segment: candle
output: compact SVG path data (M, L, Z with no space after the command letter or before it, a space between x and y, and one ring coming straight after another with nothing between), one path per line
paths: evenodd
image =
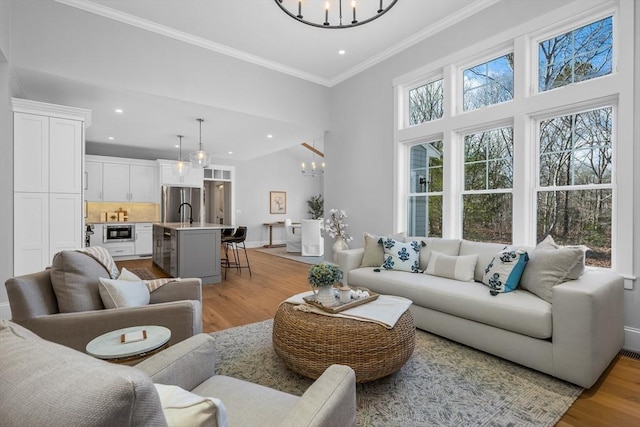
M305 164L303 161L301 164L302 173L306 172L305 171Z
M328 18L329 6L329 2L327 1L325 5L325 20L324 25L327 26L329 25Z
M311 165L312 171L315 171L316 167L316 166L315 162L312 162Z
M357 23L356 16L356 4L355 0L353 2L352 0L353 15L353 19L352 24L355 23Z
M301 8L302 0L299 0L298 3L298 13L297 17L300 18L302 18L303 17L301 13Z

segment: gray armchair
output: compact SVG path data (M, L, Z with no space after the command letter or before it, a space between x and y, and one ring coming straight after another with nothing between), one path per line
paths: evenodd
M167 425L159 397L153 384L175 385L198 395L220 399L225 407L229 425L235 427L252 426L317 427L356 427L356 411L355 374L349 366L331 365L300 397L230 377L215 375L215 355L214 338L205 334L199 334L164 350L133 367L111 364L59 345L41 339L31 332L13 323L0 319L0 383L0 404L3 426L46 425L51 427L76 425L161 426Z
M55 260L52 269L9 279L5 284L12 314L12 321L25 327L43 338L85 352L86 344L96 337L112 330L133 326L153 324L166 327L171 330L171 345L202 332L202 287L200 279L185 279L164 285L150 293L150 303L145 306L127 308L105 309L101 301L98 289L99 277L109 277L107 272L101 264L86 255L74 252L64 258L64 263ZM61 269L66 269L65 276L71 287L65 295L55 291L52 281L52 274L61 274ZM61 312L60 305L69 305L68 299L72 296L85 299L76 305L74 311Z

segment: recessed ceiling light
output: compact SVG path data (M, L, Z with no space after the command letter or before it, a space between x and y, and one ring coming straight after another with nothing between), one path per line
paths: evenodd
M114 137L108 137L108 140L114 140Z
M232 155L233 153L233 151L229 151L228 154Z
M267 137L268 138L273 138L273 135L272 134L268 134Z
M338 51L339 56L340 55L343 55L347 52L343 49L342 49Z
M177 144L173 146L176 148L177 148L181 147Z
M114 110L116 111L115 112L120 114L123 113L123 110L119 108L118 108Z

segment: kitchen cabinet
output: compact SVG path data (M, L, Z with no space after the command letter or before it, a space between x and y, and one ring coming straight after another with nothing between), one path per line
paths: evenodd
M84 128L90 124L91 112L87 110L12 98L14 117L13 161L14 165L13 187L14 193L14 275L21 275L40 271L48 266L57 251L84 247L82 193L82 174L84 146Z
M151 223L137 223L135 226L135 255L151 255L153 251L153 229Z
M89 201L158 203L160 188L157 184L157 167L155 162L135 159L131 159L97 156L87 156L85 163L85 199Z
M172 168L172 163L164 163L160 165L160 179L161 185L167 185L191 187L202 187L204 182L204 169L198 168L190 168L188 173L186 176L182 177L175 175Z
M103 243L102 245L111 255L115 260L119 257L128 256L134 256L135 247L134 242L115 242L113 243Z

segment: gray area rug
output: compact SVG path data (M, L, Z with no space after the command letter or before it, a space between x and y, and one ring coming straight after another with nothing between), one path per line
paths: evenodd
M256 249L257 251L284 258L303 263L310 264L317 264L323 261L323 257L306 256L302 257L300 252L286 252L286 247L278 247L276 248L262 248Z
M362 427L375 426L393 427L426 426L553 426L581 393L582 388L434 335L418 330L416 334L416 348L411 358L400 371L382 379L357 385L357 409L358 425ZM296 395L302 395L313 381L289 370L272 349L272 320L266 321L220 331L212 334L216 342L217 359L216 373L239 378Z

